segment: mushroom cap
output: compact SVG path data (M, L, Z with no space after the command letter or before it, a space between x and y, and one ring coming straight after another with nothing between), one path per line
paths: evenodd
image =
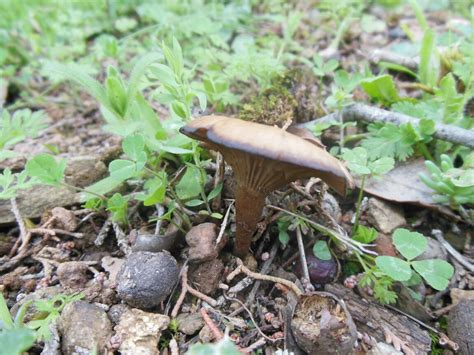
M195 119L181 128L180 132L190 137L201 141L211 148L221 152L235 170L242 170L241 166L249 166L245 170L265 170L273 176L270 190L284 185L299 178L319 177L340 194L344 194L347 188L353 186L352 178L341 162L331 155L324 149L303 138L276 127L256 123L222 116L204 116Z

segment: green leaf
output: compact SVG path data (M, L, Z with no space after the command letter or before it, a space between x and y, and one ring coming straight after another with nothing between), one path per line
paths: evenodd
M194 166L188 165L185 173L179 182L176 186L176 192L179 198L183 200L195 197L199 195L202 191L201 182L201 170Z
M57 162L55 158L48 154L39 154L32 159L28 161L26 165L26 169L28 176L36 178L42 183L48 185L59 186L64 179L64 174L66 166L66 162L63 158Z
M6 328L7 329L12 329L14 325L13 322L12 318L6 303L3 293L0 293L0 321L1 321L0 325L0 329Z
M198 199L195 199L188 201L184 204L189 207L194 207L199 206L205 203L204 202L204 201Z
M138 91L138 85L142 77L149 68L151 64L158 61L162 58L160 54L156 53L149 53L141 57L135 64L130 75L129 83L128 88L127 97L134 97Z
M421 275L430 286L439 291L445 290L449 283L450 278L453 276L454 271L454 267L447 262L443 260L431 259L433 260L429 260L413 261L412 264L413 268Z
M367 165L367 150L361 147L357 147L353 149L344 149L342 156L343 159L348 162L348 166L351 171L355 174L362 175L369 175L371 172Z
M127 107L127 98L126 94L125 89L122 82L119 77L111 76L106 79L106 86L107 96L109 100L111 106L118 115L123 118L125 115Z
M50 72L63 77L66 79L74 81L78 84L98 101L102 105L106 107L110 110L112 109L110 104L105 90L99 82L87 74L84 73L74 66L72 65L65 65L57 63L47 63L45 66L45 71Z
M379 159L378 159L369 163L369 168L372 174L375 175L382 175L387 173L388 172L393 169L395 162L393 158L388 157L384 157Z
M86 201L98 197L94 194L104 195L112 191L122 184L125 179L121 179L111 176L109 176L87 187L85 191L81 195L81 201ZM109 168L110 170L110 165Z
M131 160L136 161L141 161L146 160L145 145L144 141L143 136L139 135L134 135L132 136L127 136L122 143L122 147L124 152Z
M17 329L12 329L4 330L0 331L0 335L1 353L3 354L16 355L20 355L32 347L36 339L35 333L33 330L26 328L21 328Z
M137 171L136 168L137 167L135 162L128 160L120 159L116 159L109 164L109 170L111 177L117 180L123 181L132 177L135 176Z
M332 256L326 241L320 240L314 244L313 249L313 254L318 258L321 260L331 260Z
M360 83L360 85L365 92L369 95L371 99L382 102L385 105L389 105L399 100L398 93L392 77L391 75L386 74L379 76L362 80Z
M410 133L404 130L405 125L397 126L391 123L386 123L383 127L379 128L374 125L369 126L370 136L362 141L362 147L366 149L368 153L368 157L371 159L375 159L383 157L393 157L401 160L405 160L413 154L414 150L412 146L415 142L413 137L406 134Z
M223 186L223 183L219 183L209 194L208 193L207 200L210 201L216 197L218 195L219 195L222 190Z
M183 119L187 119L188 118L186 106L182 103L178 101L173 101L172 105L171 106L173 112L179 117Z
M213 218L220 219L224 218L223 217L223 215L217 212L213 212L213 214L212 212L210 216Z
M410 264L405 261L395 257L387 256L378 256L375 261L380 270L389 276L393 279L397 281L407 281L411 278L412 272L410 266Z
M366 244L368 244L372 242L377 238L378 232L373 228L364 226L359 224L357 228L353 237L352 238L357 241Z
M223 339L216 343L212 344L195 344L191 346L187 354L188 355L239 355L241 354L237 348L226 335Z
M426 249L428 245L427 238L421 234L417 232L412 232L406 229L402 228L397 228L394 233L392 237L393 243L399 252L408 260L412 260L423 253Z
M123 196L119 193L115 193L112 197L108 199L107 204L107 210L112 213L112 220L123 224L127 222L128 199Z
M421 82L431 87L435 87L437 83L439 76L440 65L439 54L436 47L436 39L434 31L430 29L426 29L421 45L420 53L419 76Z
M150 67L150 70L154 77L158 80L163 84L172 86L176 86L178 85L176 81L174 73L171 68L167 66L162 64L155 64Z

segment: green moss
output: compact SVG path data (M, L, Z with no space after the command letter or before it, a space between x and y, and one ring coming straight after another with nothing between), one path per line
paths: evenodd
M294 123L307 121L314 118L320 112L319 108L317 94L318 90L316 82L313 76L298 68L287 71L284 75L273 80L271 87L263 91L249 102L243 105L240 112L240 118L246 120L271 125L283 126L289 119Z

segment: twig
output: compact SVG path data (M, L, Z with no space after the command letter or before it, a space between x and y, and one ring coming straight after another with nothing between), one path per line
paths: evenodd
M392 112L363 104L355 103L345 107L342 111L345 120L354 120L370 122L390 122L396 125L407 123L418 125L421 120L404 114ZM435 138L466 146L474 149L474 131L461 128L456 126L437 123L435 125L435 131L433 135ZM328 122L337 119L337 113L333 113L318 119L298 125L300 127L311 127L317 122Z
M180 308L185 298L187 291L187 272L188 268L186 264L182 269L182 274L181 279L182 289L177 301L173 309L171 314L171 318L176 318L178 314Z
M157 214L157 220L155 230L155 235L159 235L160 233L161 226L162 222L162 219L160 218L164 213L164 207L160 204L156 204Z
M179 348L177 343L174 337L170 340L169 346L171 354L172 355L179 355Z
M216 162L217 168L216 166L216 171L214 179L214 188L215 188L224 180L225 170L225 163L223 157L221 153L217 153ZM215 210L220 210L221 204L221 192L213 199L212 204L212 208Z
M260 338L255 342L251 344L247 347L246 348L242 348L240 351L244 353L249 353L247 354L253 353L253 351L266 344L266 342L265 338Z
M243 265L243 261L237 258L237 261L239 265L236 270L227 276L227 281L231 281L238 273L234 272L238 269L240 274L240 271L251 277L258 280L274 282L275 283L279 283L284 285L291 289L298 297L302 295L302 291L292 282L281 278L267 275L263 275L255 272L253 272Z
M188 267L189 266L185 265L182 272L182 290L180 295L172 311L171 315L172 319L176 317L183 302L185 297L188 292L198 298L206 302L213 307L217 307L217 301L210 297L206 295L191 287L188 283L187 275Z
M223 237L228 221L230 215L230 211L234 201L232 201L229 205L225 215L221 224L218 236L215 243L217 247L218 244L219 245Z
M236 298L231 297L229 296L224 292L223 294L225 298L231 301L239 303L248 314L252 322L257 330L264 338L273 343L274 342L278 340L281 340L281 338L277 338L273 339L264 334L263 332L258 325L253 317L252 312L247 308L243 302Z
M217 341L221 340L224 336L224 335L211 318L204 307L201 307L200 312L203 319L205 323L209 328Z
M444 247L451 256L467 269L471 272L474 272L474 265L471 263L456 250L443 238L443 234L441 230L435 229L430 233L444 246Z
M308 267L306 259L305 251L305 247L303 242L301 230L300 226L298 225L296 229L296 231L297 241L301 264L303 272L304 277L306 281L306 282L310 282L310 279Z
M29 230L30 233L35 234L49 235L54 236L58 234L62 235L69 236L76 238L81 238L85 235L82 233L76 233L67 231L62 229L52 228L46 228L40 227L38 228L33 228Z
M372 63L377 64L381 62L389 62L401 65L413 71L418 71L419 59L415 58L403 56L386 50L375 49L372 53L369 59Z
M358 242L352 239L347 236L332 230L317 223L304 216L302 216L274 205L266 205L266 207L280 211L284 212L289 215L302 220L313 226L317 230L323 234L338 240L349 248L358 252L373 255L378 255L377 253L371 250L364 248L372 245Z
M11 206L11 210L15 218L19 228L20 232L20 238L22 242L22 248L25 243L27 236L27 232L24 221L19 210L15 196L10 199Z

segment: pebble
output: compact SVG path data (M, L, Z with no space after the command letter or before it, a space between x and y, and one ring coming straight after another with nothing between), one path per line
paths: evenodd
M145 312L138 309L130 309L123 314L120 318L119 324L114 328L116 332L115 338L119 339L121 343L118 349L121 355L150 354L159 354L158 343L161 336L161 332L167 328L170 321L169 317L165 315Z
M118 296L128 304L133 307L143 309L149 309L157 306L169 296L173 288L179 277L179 272L177 263L173 256L167 252L154 253L141 251L131 253L121 268L117 276L117 288Z
M98 354L103 354L106 345L112 334L112 326L110 321L107 316L106 312L97 306L83 301L77 301L67 305L62 312L59 321L59 329L62 335L62 348L63 354L69 355L76 354L90 354L96 348Z
M384 201L374 198L370 198L368 203L367 216L368 221L378 230L386 234L390 234L394 230L399 227L406 225L406 221L404 216L403 209L399 207Z
M204 325L204 321L199 313L180 313L176 319L178 323L179 331L187 335L193 335L202 329Z
M190 263L200 263L211 260L216 259L220 249L216 246L217 232L217 228L215 224L211 223L203 223L191 228L185 236L186 242L190 246L188 259Z
M62 287L66 288L77 289L83 289L88 281L88 275L87 277L88 267L86 263L74 261L64 262L59 265L56 272L60 283Z
M221 280L223 276L224 269L224 265L222 261L218 259L213 259L215 260L208 261L191 268L189 274L189 278L191 282L198 290L207 295L212 295L218 288Z

